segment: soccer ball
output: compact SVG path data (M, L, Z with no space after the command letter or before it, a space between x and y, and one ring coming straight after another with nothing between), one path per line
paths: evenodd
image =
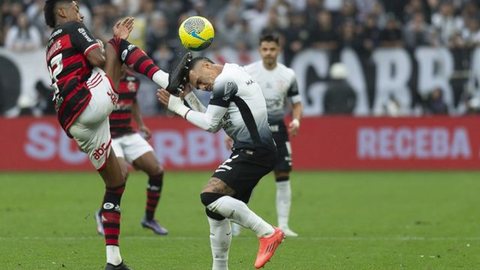
M179 28L179 35L182 45L189 50L198 51L205 49L210 46L213 40L215 34L214 29L212 25L206 18L199 16L192 16L183 21Z

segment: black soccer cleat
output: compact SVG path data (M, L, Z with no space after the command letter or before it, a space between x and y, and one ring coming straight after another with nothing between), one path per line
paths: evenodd
M172 70L169 75L169 83L166 89L170 94L177 96L182 92L188 80L189 63L191 62L193 57L191 52L186 52L182 57L176 64Z
M127 266L127 265L122 262L120 265L115 266L109 263L108 262L105 268L105 270L133 270Z

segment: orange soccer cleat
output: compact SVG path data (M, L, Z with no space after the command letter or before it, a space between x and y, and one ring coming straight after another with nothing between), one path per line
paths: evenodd
M284 241L285 235L280 228L275 228L273 234L269 236L259 238L259 248L254 266L258 269L263 267L270 259L274 254L278 246Z

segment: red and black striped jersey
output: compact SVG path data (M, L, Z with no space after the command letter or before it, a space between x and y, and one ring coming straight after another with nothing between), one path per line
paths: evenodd
M47 46L46 60L51 79L52 79L52 85L55 89L54 99L59 121L62 126L67 133L70 126L86 107L91 98L91 94L85 83L90 76L93 68L89 63L86 57L91 50L98 47L99 44L82 22L68 22L55 28L50 37Z
M119 95L118 101L113 111L110 115L109 121L110 123L110 129L112 138L117 138L121 136L135 132L135 131L132 125L132 106L136 101L136 97L140 84L139 79L131 73L126 73L121 79L117 91Z

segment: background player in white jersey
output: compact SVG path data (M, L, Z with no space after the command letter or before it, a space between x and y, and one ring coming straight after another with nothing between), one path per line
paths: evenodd
M278 36L271 34L267 34L260 37L259 50L262 60L251 64L245 67L246 71L252 76L255 81L259 83L266 101L268 113L268 120L278 151L278 157L274 172L276 183L276 207L277 211L278 225L284 232L286 236L299 236L289 228L289 216L291 204L291 196L290 173L292 168L291 147L289 139L289 134L293 136L297 135L300 125L300 121L303 109L295 75L293 70L278 62L277 59L280 53L280 46ZM292 119L288 126L288 133L284 120L287 109L285 102L288 98L291 104ZM240 232L240 227L233 223L233 234L237 236Z
M217 132L221 127L233 140L233 152L229 159L218 167L201 193L201 201L205 205L210 227L210 238L213 261L212 270L228 270L228 254L232 237L231 233L230 220L254 231L259 239L260 244L255 263L255 268L261 268L266 264L284 238L284 234L279 228L275 228L249 209L247 205L252 191L260 179L271 171L275 165L276 157L276 148L268 125L266 104L259 85L245 72L244 68L234 64L217 65L207 58L199 57L184 65L187 69L185 76L187 80L193 87L213 93L206 109L191 91L185 98L193 110L185 106L180 98L169 94L166 90L161 89L158 93L159 100L171 110L202 129L212 132Z

